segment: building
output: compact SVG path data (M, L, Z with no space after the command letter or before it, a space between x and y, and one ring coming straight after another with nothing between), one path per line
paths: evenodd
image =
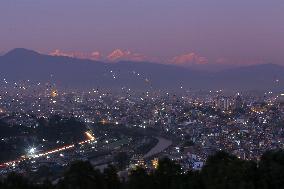
M234 106L235 104L235 109L239 109L243 108L243 101L239 93L236 95Z

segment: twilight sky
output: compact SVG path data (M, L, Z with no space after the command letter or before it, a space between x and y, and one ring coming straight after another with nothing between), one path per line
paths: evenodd
M22 47L48 53L58 49L63 52L78 52L91 53L97 51L107 56L117 48L145 55L149 60L158 61L173 61L181 64L185 62L235 64L272 63L284 64L284 1L278 0L0 0L0 52L5 52L16 47Z

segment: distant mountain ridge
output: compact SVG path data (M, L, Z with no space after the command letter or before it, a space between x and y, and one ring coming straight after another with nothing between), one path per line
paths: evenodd
M218 90L216 89L237 90L282 90L284 86L284 67L279 65L271 64L265 64L229 69L223 71L215 72L198 71L188 68L180 67L172 65L158 64L143 62L122 61L117 63L106 63L97 61L72 58L68 57L44 55L31 50L21 48L17 48L0 57L0 79L5 78L14 81L30 79L29 80L46 82L51 80L51 75L53 76L52 80L62 87L75 88L93 88L98 87L105 88L118 89L122 87L145 90L151 89L180 90L191 89Z

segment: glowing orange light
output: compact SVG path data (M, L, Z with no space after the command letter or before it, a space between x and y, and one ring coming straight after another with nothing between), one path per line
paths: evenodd
M53 98L57 96L58 96L58 91L54 89L54 90L51 91L51 97L53 97Z
M95 141L95 138L91 133L87 131L88 132L85 132L86 135L88 139L93 141L94 139Z
M152 161L152 165L156 170L158 166L158 158L154 158Z

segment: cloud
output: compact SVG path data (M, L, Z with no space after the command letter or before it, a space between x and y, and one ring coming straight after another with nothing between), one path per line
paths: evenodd
M91 53L75 52L64 52L58 49L55 50L48 55L57 56L63 56L67 57L83 59L100 60L102 57L101 53L97 51Z
M123 50L118 48L114 50L104 57L100 52L96 51L88 53L84 52L78 52L74 51L70 52L60 51L62 50L56 49L48 55L57 56L62 56L74 58L84 59L88 59L98 61L102 61L106 62L113 63L121 61L146 62L155 62L159 63L170 64L180 66L196 66L207 65L209 62L207 58L198 54L194 52L190 52L185 54L183 54L170 58L163 59L155 57L150 57L140 53L129 51L131 50ZM228 58L228 57L223 56L212 61L212 65L233 66L252 65L257 64L261 64L265 63L263 60L254 58L242 57L241 58L237 57L232 57Z
M61 50L57 49L52 52L48 54L50 55L53 56L60 56L73 57L73 54L62 52Z
M166 60L162 60L154 57L149 57L143 54L135 52L133 52L129 50L123 50L118 48L109 53L107 56L103 56L100 52L96 51L92 52L93 53L77 52L65 52L58 49L54 50L53 52L49 53L49 55L56 56L62 56L74 58L85 59L98 60L108 62L130 61L139 62L156 62L168 64L183 65L207 64L208 62L207 58L192 52L190 53L180 55Z
M100 52L96 51L94 52L92 52L91 55L92 59L99 60L102 58L102 54Z
M120 49L116 49L110 53L107 57L108 60L111 61L115 61L119 59L124 58L128 56L129 56L130 52L131 51L124 51Z
M205 57L199 55L193 52L185 54L184 54L173 57L169 62L173 64L180 65L185 65L202 64L206 64L208 63L208 59Z
M108 61L115 62L123 60L132 61L147 61L147 57L145 55L138 53L134 53L128 50L115 49L114 51L113 51L106 57Z
M116 62L124 60L127 61L134 61L138 62L143 61L147 61L147 59L145 55L138 53L134 53L128 50L115 49L115 50L105 57L99 52L97 51L91 52L93 53L75 52L65 52L58 49L50 53L49 54L49 55L56 56L63 56L67 57L83 59L100 60L110 62Z

